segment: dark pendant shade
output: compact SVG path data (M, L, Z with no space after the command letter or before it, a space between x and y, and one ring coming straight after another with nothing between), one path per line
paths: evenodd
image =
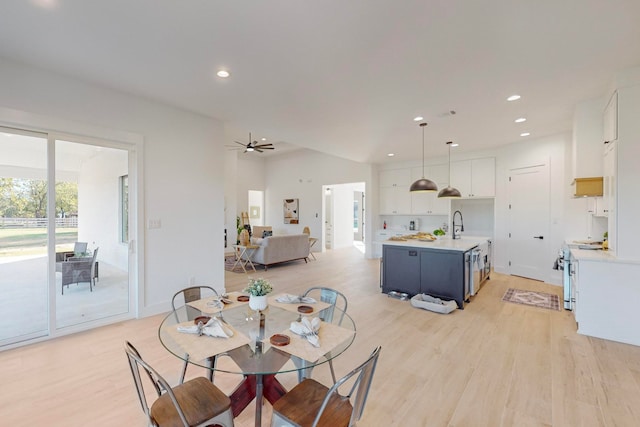
M448 150L448 163L449 181L448 186L440 191L437 198L461 198L461 194L459 190L451 186L451 147L453 144L452 140L447 142Z
M436 183L430 180L425 178L421 178L413 183L410 187L410 192L434 192L438 191Z
M434 192L438 191L437 184L434 182L424 177L424 154L425 150L424 137L424 129L428 124L424 122L419 125L422 129L422 178L415 181L410 187L410 192Z
M440 191L438 195L438 198L459 198L461 197L461 193L457 189L450 186L448 186Z

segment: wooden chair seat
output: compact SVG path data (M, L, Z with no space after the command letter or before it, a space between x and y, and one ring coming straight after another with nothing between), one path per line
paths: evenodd
M204 377L197 377L173 388L173 391L179 404L183 411L190 426L196 426L204 422L229 409L231 404L230 398ZM184 427L177 412L176 408L168 394L162 394L153 404L150 411L152 419L161 427Z
M312 426L317 413L318 413L329 389L329 388L318 382L312 379L305 379L277 401L273 406L273 411L281 416L302 427ZM335 427L348 426L353 409L349 399L334 392L319 421L318 426Z

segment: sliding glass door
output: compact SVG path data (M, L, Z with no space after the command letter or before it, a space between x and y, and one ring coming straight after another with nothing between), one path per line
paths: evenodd
M49 319L48 266L47 246L49 234L48 230L47 207L48 182L47 177L47 135L0 127L0 202L0 295L0 346L43 336L48 334Z
M128 188L123 183L128 183L128 150L79 143L66 140L55 140L56 187L56 325L59 329L116 315L126 313L129 307L128 244Z
M0 251L0 347L50 335L54 336L107 323L125 317L131 312L130 295L130 260L134 259L129 250L131 216L129 195L130 153L127 147L110 142L69 137L59 138L50 135L0 127Z

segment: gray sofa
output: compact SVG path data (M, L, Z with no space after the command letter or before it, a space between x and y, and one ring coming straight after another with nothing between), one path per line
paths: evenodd
M310 250L309 236L305 234L293 234L289 235L277 235L263 238L255 237L252 238L252 244L259 247L251 254L251 260L253 263L263 265L266 271L268 266L279 263L295 260L304 259L307 263ZM243 258L247 258L246 253Z

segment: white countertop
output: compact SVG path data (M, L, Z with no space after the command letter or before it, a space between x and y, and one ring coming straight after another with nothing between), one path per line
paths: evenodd
M622 259L617 257L614 253L607 250L580 249L575 247L571 247L570 249L572 257L577 260L587 261L604 262L622 263L629 264L640 264L640 260Z
M434 249L441 250L448 250L465 252L490 239L489 237L473 236L463 236L459 239L453 240L450 236L446 236L431 242L425 242L412 239L405 241L396 241L390 240L382 241L383 245L399 246Z

